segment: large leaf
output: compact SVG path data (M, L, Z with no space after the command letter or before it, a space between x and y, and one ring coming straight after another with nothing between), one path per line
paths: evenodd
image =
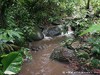
M91 33L95 32L99 32L100 30L100 25L98 24L94 25L92 25L89 29L85 30L81 35L83 35L89 32Z
M7 56L3 58L1 62L2 62L3 66L4 75L5 74L14 74L18 73L21 69L21 64L22 66L23 59L21 54L17 52L13 52L7 55Z

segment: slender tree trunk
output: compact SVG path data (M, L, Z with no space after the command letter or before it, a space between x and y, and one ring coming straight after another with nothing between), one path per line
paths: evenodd
M90 7L90 0L88 0L86 7L86 9L89 9Z

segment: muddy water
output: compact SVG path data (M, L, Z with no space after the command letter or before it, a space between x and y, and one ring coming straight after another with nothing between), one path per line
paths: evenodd
M33 58L31 62L26 62L24 63L21 71L18 75L70 75L65 73L65 72L72 71L72 68L69 66L65 64L52 60L49 58L54 48L58 47L60 42L65 39L63 38L59 38L61 37L57 38L53 38L55 39L49 41L47 40L42 40L37 42L33 42L32 44L34 47L41 46L42 48L42 49L36 52L34 51L30 52L32 53L32 56Z

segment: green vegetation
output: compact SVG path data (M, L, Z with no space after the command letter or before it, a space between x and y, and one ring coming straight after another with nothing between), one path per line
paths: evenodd
M85 30L82 34L82 35L89 32L91 33L92 37L90 37L87 41L91 46L90 51L88 55L89 55L89 59L87 60L89 60L88 64L90 62L89 66L91 66L91 67L100 69L100 57L99 59L100 55L100 45L99 47L100 43L100 36L99 38L100 30L100 26L98 23L97 25L93 25L90 27L88 28L90 29Z
M85 64L89 63L89 67L96 68L100 68L100 46L100 36L99 38L100 32L100 0L0 0L0 75L9 74L16 74L20 71L23 60L25 57L29 59L31 59L31 57L29 53L28 55L29 50L26 45L27 42L29 41L33 41L38 35L38 31L40 34L41 30L40 27L43 26L50 25L52 22L64 19L64 25L71 25L75 30L75 35L76 37L80 37L87 36L91 38L87 42L90 46L91 44L91 48L88 49L90 50L88 53L86 52L79 53L78 55L80 59L83 58L87 59L89 60L85 61ZM68 45L68 44L69 43L65 44ZM83 39L84 41L84 38Z

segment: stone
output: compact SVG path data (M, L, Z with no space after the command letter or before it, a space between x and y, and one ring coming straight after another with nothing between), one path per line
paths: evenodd
M33 36L33 40L36 41L42 40L44 38L44 34L43 36L42 32L37 31L35 35Z
M57 36L61 34L61 32L60 28L56 27L50 27L52 28L45 29L43 32L45 36L52 37Z
M80 42L78 41L76 41L72 43L71 46L75 49L76 48L80 48L81 46Z
M73 59L75 56L74 50L71 50L67 48L62 47L58 47L56 48L55 48L50 57L52 60L57 60L63 62L67 62L65 63L70 62L70 59Z
M41 33L43 32L38 31L31 33L28 37L27 35L27 39L29 42L42 40L44 37L45 36Z

